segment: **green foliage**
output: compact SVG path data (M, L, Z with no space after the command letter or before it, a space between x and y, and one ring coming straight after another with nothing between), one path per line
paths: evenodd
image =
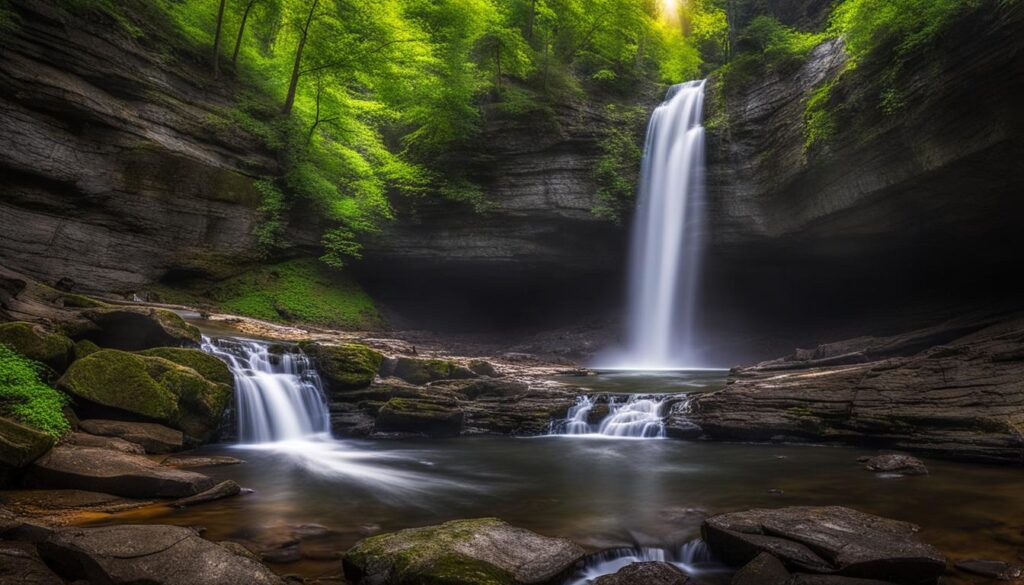
M0 413L28 426L38 429L54 437L59 437L70 430L69 424L63 413L63 407L68 404L68 397L43 382L41 377L43 366L17 353L6 345L0 343Z
M641 141L647 112L642 106L624 107L609 104L606 108L606 115L609 122L599 143L602 154L598 161L594 174L598 188L592 213L597 216L619 223L623 214L630 208L636 193L642 155Z
M798 31L782 24L774 17L762 15L756 17L748 24L741 38L741 42L753 47L755 51L759 51L763 62L769 70L788 68L803 62L810 51L824 40L825 35L821 33L810 33Z
M893 46L898 56L931 41L953 22L966 10L979 6L981 0L844 0L832 12L829 27L830 34L844 37L847 51L855 62L877 47L884 46Z
M804 150L806 151L816 144L821 144L827 142L835 132L836 125L834 112L828 107L837 80L835 79L824 84L814 91L808 99L805 107L804 120Z

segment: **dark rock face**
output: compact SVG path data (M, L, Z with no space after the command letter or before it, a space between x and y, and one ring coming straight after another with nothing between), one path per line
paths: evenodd
M225 275L236 264L255 260L259 197L252 177L273 173L276 165L252 136L215 129L208 121L232 105L220 83L212 83L198 66L179 60L169 60L160 50L169 43L161 39L136 40L104 18L73 18L52 3L30 0L11 2L20 24L5 32L0 48L0 168L5 184L0 219L5 231L0 239L0 257L6 265L50 283L63 279L82 291L127 292L170 275ZM299 243L316 238L296 233Z
M716 556L731 565L745 565L766 552L780 559L790 571L864 579L872 579L911 585L936 582L945 570L945 558L934 548L919 541L915 534L919 529L914 525L862 513L851 509L834 507L794 507L778 509L757 509L714 516L706 520L702 527L703 538ZM762 559L764 572L774 574L779 572Z
M508 585L549 583L573 566L586 554L581 547L565 539L545 537L494 518L452 521L436 526L403 530L371 537L361 541L346 553L343 561L346 579L354 583L365 583L398 585L402 583L446 583L470 585Z
M35 550L34 546L18 543L0 542L0 585L62 585L63 581L55 574L46 567Z
M767 75L721 97L710 81L708 115L722 112L726 121L708 130L708 257L705 263L705 328L718 333L717 364L765 358L780 347L753 347L751 336L766 344L790 334L789 345L821 338L825 328L845 328L853 335L884 330L888 323L910 317L901 308L982 299L1019 296L1019 291L1001 275L1021 262L1022 234L1014 221L1024 209L1018 194L1024 185L1018 162L1024 153L1024 116L1016 103L1024 92L1023 9L1003 6L974 10L942 38L940 45L912 58L895 77L886 75L892 60L863 60L835 86L831 109L837 112L834 136L805 150L804 121L806 98L840 72L846 60L840 41L829 41L813 50L804 66L797 71ZM888 89L901 95L902 109L888 115L882 110L881 95ZM766 2L779 14L814 2ZM726 328L741 332L741 340L727 339Z
M688 576L679 569L669 563L659 562L640 562L629 564L613 574L600 577L594 581L594 585L685 585L691 582Z
M191 529L172 526L149 526L138 525L92 528L69 528L60 530L39 546L40 555L67 580L85 579L90 582L114 585L141 583L160 585L280 585L284 582L264 566L247 556L237 554L226 548L203 539Z
M979 320L955 320L937 327L888 338L864 338L830 345L752 367L734 370L725 389L693 399L690 416L709 437L764 441L779 436L880 445L900 449L918 449L949 457L1019 463L1024 462L1024 389L1019 382L1024 372L1024 321L1019 318ZM821 358L833 354L863 356L861 362L821 366Z
M45 488L79 489L137 498L168 497L180 498L194 495L214 487L214 480L201 474L164 467L142 456L91 447L59 445L33 463L25 480L27 486Z

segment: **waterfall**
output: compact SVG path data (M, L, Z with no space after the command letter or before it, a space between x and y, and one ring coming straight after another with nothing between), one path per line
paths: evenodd
M668 400L667 396L648 397L637 395L631 396L621 403L614 397L609 397L607 402L608 412L599 423L590 423L591 412L598 403L598 395L581 395L568 411L565 419L552 423L549 434L558 435L576 435L630 438L663 438L665 434L665 406Z
M202 349L226 362L234 375L239 441L243 443L261 443L305 439L329 434L329 415L325 396L319 375L306 355L289 351L273 352L267 343L251 340L228 338L212 340L204 336L202 343Z
M704 165L705 138L702 124L705 80L677 84L668 91L662 104L653 112L647 128L639 185L638 202L632 235L629 274L629 297L626 348L607 358L609 368L656 370L692 367L698 364L694 335L694 321L701 248L701 232L705 194Z

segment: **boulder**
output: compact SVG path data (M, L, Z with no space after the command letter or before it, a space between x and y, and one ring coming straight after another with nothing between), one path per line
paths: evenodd
M678 568L666 562L637 562L625 566L614 574L602 576L593 581L593 585L685 585L691 582L688 576ZM768 585L766 582L758 585Z
M478 359L476 360L471 360L468 365L468 368L473 372L480 376L495 377L499 377L500 375L494 365L487 361Z
M34 546L23 543L7 542L0 541L0 585L63 585L63 581L46 566L35 550Z
M1022 567L997 560L973 559L956 562L955 567L960 570L969 573L993 579L1005 581L1010 581L1019 578L1022 574Z
M752 562L761 552L768 552L781 559L790 571L828 574L909 584L934 582L945 571L945 559L935 548L920 541L916 535L918 527L908 523L883 518L842 507L793 507L777 509L756 509L719 515L706 519L702 526L703 537L715 556L730 565L739 566Z
M233 393L232 386L209 380L193 369L160 357L145 356L112 349L104 349L75 362L58 382L60 387L75 396L93 403L163 422L184 432L189 439L201 442L209 438L216 429Z
M451 375L453 364L449 361L441 359L431 359L400 357L395 365L393 375L412 384L421 385L434 381L447 378Z
M137 352L142 355L162 358L194 370L209 381L230 386L234 386L234 377L226 363L213 355L197 349L168 347L159 347Z
M241 493L241 487L234 480L226 480L205 491L198 494L177 500L171 503L172 507L183 508L216 500L237 495Z
M81 432L73 432L64 437L63 441L68 444L86 447L93 447L118 451L136 454L144 454L146 451L142 445L119 438L115 436L102 436Z
M134 351L166 346L175 347L185 346L196 347L200 344L201 336L199 329L189 324L177 314L169 310L149 307L124 307L106 307L90 309L82 312L82 321L75 325L71 332L74 337L88 339L103 347Z
M54 440L50 435L26 426L7 418L0 417L0 480L2 480L3 468L20 468L24 467L41 456L54 445Z
M365 345L356 343L348 343L340 345L326 345L318 343L305 342L299 344L300 349L313 358L316 362L318 371L332 392L364 388L372 383L380 368L383 360L382 354Z
M864 464L868 470L876 472L895 473L905 475L926 475L929 473L923 462L916 458L905 454L890 453L876 456L871 458Z
M160 454L181 450L183 446L183 435L180 431L169 428L159 424L98 419L88 419L80 422L80 428L93 435L118 438L130 443L139 445L148 453Z
M10 322L0 324L0 343L8 346L20 354L33 360L44 364L59 373L64 371L67 367L73 346L72 340L61 334L48 332L40 325L24 322Z
M78 360L87 356L100 350L101 348L93 342L86 339L84 339L75 343L71 353L74 360Z
M415 583L439 583L466 585L505 585L547 583L566 572L584 556L585 550L565 539L545 537L524 529L514 527L496 518L479 519L450 521L440 525L410 529L375 536L362 540L346 553L343 560L346 579L354 583L392 584Z
M95 584L126 585L144 583L151 585L283 585L284 581L250 557L203 539L192 529L173 526L139 525L125 525L93 528L67 528L57 531L45 542L39 544L39 552L46 562L67 580L85 580Z
M788 585L791 575L781 561L771 554L762 552L735 573L729 585Z
M135 498L150 498L155 497L178 498L195 495L215 486L214 480L202 474L163 467L143 456L92 447L82 447L70 445L59 445L37 460L30 466L25 482L27 486L39 488L76 489L100 492Z
M387 433L409 433L422 434L434 437L451 437L460 436L464 419L464 413L455 401L407 398L392 398L382 406L378 413L375 423L375 431Z

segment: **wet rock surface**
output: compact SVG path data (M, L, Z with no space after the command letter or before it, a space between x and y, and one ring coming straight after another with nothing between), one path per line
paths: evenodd
M1024 387L1018 382L1024 374L1024 319L1015 315L979 319L974 316L892 337L870 337L823 345L811 351L799 351L789 357L731 371L727 388L693 399L690 417L712 439L770 440L774 436L878 445L899 449L915 449L949 457L1019 463L1024 461ZM822 365L821 360L850 355L862 355L860 362Z
M142 456L91 447L61 445L54 448L30 466L25 482L29 487L78 489L138 498L148 498L185 497L197 494L213 487L216 483L210 478L201 474L164 467L149 459Z
M926 475L929 473L927 468L922 461L914 457L903 454L883 454L869 459L865 463L865 467L870 471L881 473L895 473L903 475Z
M85 431L94 435L119 438L127 442L141 446L147 453L167 453L183 449L183 434L179 431L154 423L148 423L95 419L88 419L80 422L80 427Z
M780 560L792 572L820 574L907 584L934 583L945 571L946 560L935 548L920 541L916 535L918 528L911 524L883 518L841 507L795 507L775 509L757 509L719 515L707 519L702 526L703 537L716 557L731 565L742 566L755 560L763 553L769 553ZM763 558L759 566L765 573L778 573L777 568Z
M143 454L147 452L141 444L140 444L112 436L102 436L81 432L74 432L63 438L63 441L68 444L85 447L93 447L135 454Z
M0 585L63 585L63 581L45 565L33 546L20 543L0 541Z
M968 573L1002 581L1011 581L1018 578L1022 575L1022 570L1021 566L1012 564L997 560L975 559L956 562L955 567L960 570Z
M371 537L357 543L344 557L345 576L354 583L395 584L414 582L444 582L471 585L527 584L546 583L565 572L584 556L585 550L568 540L545 537L492 518L450 521L440 525L406 530Z
M602 576L593 581L593 585L685 585L692 582L687 575L673 565L662 562L639 562L630 564L611 575Z
M193 530L181 527L133 525L92 528L68 528L59 530L49 539L38 546L43 559L67 580L84 579L94 583L125 585L145 582L157 585L280 585L284 582L268 569L247 556L237 554L226 548L203 539Z

